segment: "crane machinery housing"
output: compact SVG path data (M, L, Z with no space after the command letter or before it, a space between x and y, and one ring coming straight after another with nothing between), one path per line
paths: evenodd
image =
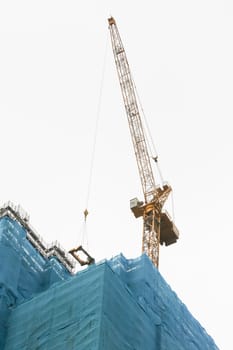
M176 242L179 236L179 233L174 223L167 212L162 210L165 203L172 189L168 184L163 183L162 186L156 186L151 164L143 126L139 111L136 92L125 51L116 23L115 19L111 16L108 20L113 52L122 94L135 154L141 182L144 196L144 203L135 198L130 201L130 207L136 218L141 217L143 218L142 252L145 252L150 258L157 268L159 265L159 245L165 243L166 246ZM157 157L153 159L157 162Z

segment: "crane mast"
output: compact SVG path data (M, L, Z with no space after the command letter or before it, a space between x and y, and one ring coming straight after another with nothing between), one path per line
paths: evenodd
M162 212L163 206L171 190L170 186L165 184L161 187L156 186L149 155L143 127L138 106L135 89L127 58L115 20L112 16L108 20L111 39L114 57L119 80L130 131L138 168L144 196L144 203L135 198L130 203L131 208L136 218L142 216L143 220L142 252L145 252L150 258L157 268L159 264L159 245L164 243L167 245L175 243L178 238L179 234L174 224L171 220L167 212Z

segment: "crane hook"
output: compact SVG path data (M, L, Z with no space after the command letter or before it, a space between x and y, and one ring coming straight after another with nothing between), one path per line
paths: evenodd
M86 223L87 216L89 213L87 209L85 209L84 212L84 219Z

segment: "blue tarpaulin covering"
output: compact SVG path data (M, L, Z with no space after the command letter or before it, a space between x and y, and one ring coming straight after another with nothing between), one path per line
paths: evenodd
M0 220L0 320L0 350L133 350L213 350L218 349L214 342L165 281L146 255L140 257L136 259L128 260L120 255L108 261L104 261L91 266L75 275L70 275L56 259L47 260L40 255L32 245L28 242L23 228L15 221L5 217Z

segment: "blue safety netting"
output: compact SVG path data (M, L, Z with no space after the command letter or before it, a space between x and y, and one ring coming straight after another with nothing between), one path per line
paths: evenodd
M34 295L43 291L50 287L53 283L70 278L70 275L63 265L59 263L55 257L47 259L40 254L27 239L25 229L16 221L8 217L4 217L0 219L0 254L1 258L0 273L0 284L5 285L15 298L17 303L21 302L28 299Z
M213 340L206 332L200 324L191 314L186 307L180 300L163 278L159 272L154 266L149 258L145 254L138 258L127 260L121 255L113 259L108 262L111 267L118 276L125 286L129 290L152 322L156 325L156 335L157 333L156 347L151 343L147 349L172 350L203 350L218 349ZM144 349L143 346L136 349Z
M48 261L41 257L39 253L33 250L33 259L22 266L24 246L29 251L29 247L24 245L25 236L20 225L7 219L2 223L3 218L0 222L0 247L6 247L0 251L0 257L4 256L4 261L10 263L9 254L20 267L13 265L7 270L6 266L0 268L0 309L1 315L5 315L5 322L0 323L0 350L77 350L214 350L218 349L214 342L172 290L145 254L136 259L128 260L121 255L109 260L93 265L73 276L69 274L56 274L53 270L53 264L48 268ZM25 275L25 282L20 272L22 267ZM51 270L54 276L61 276L51 279ZM15 227L19 232L14 234ZM12 281L12 277L20 282ZM37 267L39 263L42 270ZM10 226L12 235L9 234ZM61 265L57 260L56 264Z
M50 259L45 259L31 244L27 239L25 229L16 221L7 216L0 219L0 316L0 350L4 349L4 345L7 326L7 320L11 309L20 303L29 299L47 289L51 287L54 283L67 279L71 277L67 270L59 263L55 257L51 257Z

